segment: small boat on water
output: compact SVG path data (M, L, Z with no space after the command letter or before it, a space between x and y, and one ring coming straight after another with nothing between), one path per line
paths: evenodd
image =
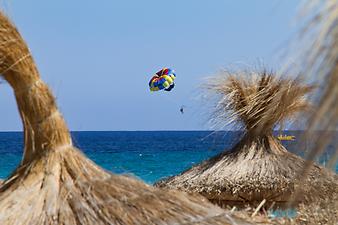
M281 135L281 134L276 137L280 140L288 141L292 141L295 140L295 136L289 135Z

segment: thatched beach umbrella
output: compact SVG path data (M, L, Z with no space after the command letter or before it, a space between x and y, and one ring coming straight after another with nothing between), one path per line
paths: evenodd
M170 188L199 193L205 196L210 200L221 205L233 204L238 205L250 203L258 203L264 199L269 203L275 202L282 207L294 192L296 188L301 188L303 194L297 201L305 201L314 198L324 198L333 191L338 191L338 187L336 183L334 174L319 166L312 164L307 181L301 184L297 183L295 179L299 171L303 168L305 161L301 158L287 151L280 142L273 135L274 126L293 116L298 112L306 109L308 104L304 97L313 88L302 84L300 80L288 78L277 78L271 73L265 72L242 71L226 72L217 77L212 78L207 88L218 97L214 117L219 121L232 121L243 125L247 131L243 137L230 151L226 151L187 170L178 175L161 180L154 186Z
M230 216L219 208L214 206L202 197L189 195L176 191L165 191L154 188L132 177L115 175L105 171L91 161L72 145L71 137L65 122L57 108L54 98L46 84L40 78L37 69L28 48L17 30L4 15L0 12L0 73L14 89L15 96L24 127L24 156L21 164L0 187L0 225L7 225L18 224L22 225L59 224L73 225L98 224L248 224L241 220Z

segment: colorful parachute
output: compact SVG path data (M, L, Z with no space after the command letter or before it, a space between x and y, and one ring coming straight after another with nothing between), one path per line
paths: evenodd
M174 80L176 77L175 71L168 68L163 68L154 75L149 82L149 85L150 91L157 91L161 90L170 91L174 88L175 84L174 85Z

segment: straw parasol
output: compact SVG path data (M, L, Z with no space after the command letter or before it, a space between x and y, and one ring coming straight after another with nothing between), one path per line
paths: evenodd
M207 87L217 99L213 118L219 121L230 121L245 126L246 132L242 138L230 151L226 151L187 170L178 175L161 180L154 185L158 187L176 189L203 194L211 201L222 205L241 205L249 203L254 204L258 203L265 199L268 205L275 201L276 206L283 206L298 186L304 194L298 198L298 202L310 201L316 198L325 198L327 194L338 190L334 174L319 166L312 164L306 183L298 184L295 180L298 172L303 168L305 161L301 158L287 151L280 142L272 135L275 124L283 123L287 119L293 118L295 114L308 108L308 104L304 97L314 87L303 85L300 79L284 78L277 78L272 72L248 70L230 72L225 71L217 77L211 79Z
M4 15L0 12L0 73L13 88L24 129L24 156L20 165L0 187L0 224L4 225L11 224L65 224L69 225L96 224L214 224L249 224L245 221L229 215L200 196L187 194L176 191L163 191L150 186L132 177L115 175L105 171L91 161L72 145L71 137L65 122L56 105L55 100L48 87L40 78L36 67L28 48L17 30Z

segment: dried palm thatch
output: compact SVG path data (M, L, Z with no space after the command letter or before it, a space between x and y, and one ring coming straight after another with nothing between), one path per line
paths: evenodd
M200 196L195 196L176 191L165 191L154 188L131 177L115 175L105 171L93 163L72 145L72 140L65 122L58 110L54 98L46 84L40 78L37 69L27 46L17 30L4 15L0 12L0 73L13 88L24 127L24 137L25 145L22 163L0 187L0 224L5 225L19 224L23 225L34 224L65 224L69 225L98 224L240 224L249 224L229 215Z
M308 131L308 135L314 130L321 130L329 132L323 132L317 136L311 152L308 157L309 161L314 160L317 155L321 154L328 144L332 143L334 136L334 132L329 131L336 131L338 124L338 103L337 99L338 93L338 2L329 0L322 1L316 0L306 2L303 8L303 15L305 22L300 34L300 39L295 43L301 47L302 51L298 52L298 57L302 66L302 73L307 74L308 77L313 79L320 83L321 87L317 93L318 101L316 107L317 110L313 113L309 121ZM332 158L328 165L333 168L338 158L338 150ZM308 167L305 166L304 173L306 173ZM338 146L333 146L337 149Z
M301 40L303 44L303 51L300 52L303 73L315 78L322 83L322 88L320 91L321 97L319 101L318 108L312 121L310 128L315 128L328 129L337 128L338 122L338 105L337 101L338 91L338 65L337 67L338 59L338 2L329 0L321 1L316 0L312 1L308 1L303 10L308 20L301 32Z
M302 8L303 27L299 33L299 38L295 43L297 46L296 58L301 60L299 62L302 73L307 75L308 79L316 80L321 85L316 94L317 99L316 110L312 114L309 121L306 136L309 137L313 131L318 130L322 131L316 135L311 137L314 143L307 157L308 162L299 174L299 182L303 182L303 180L307 178L311 163L314 159L324 151L330 143L335 151L327 165L330 168L335 169L338 157L338 150L337 141L335 141L335 132L337 132L338 118L338 103L337 99L338 93L338 2L329 0L313 0L311 1L306 1ZM320 201L310 205L301 205L299 211L299 215L294 224L337 224L338 218L338 192L331 194L329 200Z
M336 225L338 221L338 194L330 196L330 197L324 201L315 202L308 205L306 204L301 204L298 208L297 217L292 220L288 223L285 224L302 225L316 225L320 224L331 225Z
M312 163L307 181L301 184L296 182L297 175L306 162L299 157L287 151L272 134L275 124L280 123L295 116L296 113L307 109L309 105L304 96L314 88L310 86L302 85L301 80L289 78L278 78L266 71L258 72L246 71L228 72L224 71L218 78L212 78L207 88L218 96L213 117L219 121L229 121L243 124L247 131L243 138L229 151L224 152L187 170L180 174L160 181L154 185L164 187L199 193L205 196L210 200L222 206L232 204L238 205L250 203L258 203L264 199L269 203L277 202L276 206L283 206L298 186L303 194L297 198L298 202L305 202L320 198L327 198L327 194L338 190L338 186L335 180L335 175L329 171Z

